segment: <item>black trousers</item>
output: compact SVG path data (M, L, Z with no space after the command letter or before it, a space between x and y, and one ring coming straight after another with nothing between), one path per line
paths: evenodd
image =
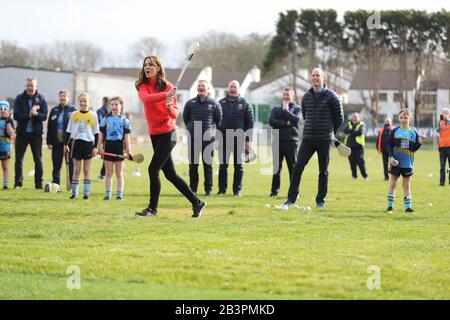
M351 155L348 157L351 169L352 175L353 178L357 178L357 168L358 166L362 176L365 178L367 177L364 158L364 151L363 147L359 147L355 148L351 148Z
M385 181L389 179L389 175L388 171L389 167L389 153L382 153L383 169Z
M448 161L450 167L450 147L446 147L444 148L439 148L440 164L440 184L443 185L445 184L446 165ZM449 173L449 184L450 182L450 171Z
M198 188L199 178L198 170L200 157L198 156L201 152L204 174L204 188L205 192L211 192L213 184L213 175L212 164L214 152L214 141L196 141L192 135L188 143L189 159L189 167L190 187L193 192L196 193Z
M292 175L297 158L299 143L295 141L279 141L278 148L275 148L275 145L272 145L272 155L274 168L273 173L271 191L272 194L278 194L280 189L281 181L281 176L283 158L284 160L285 158L290 178Z
M233 152L234 177L233 175L233 193L239 193L242 189L243 174L244 174L242 155L244 150L244 142L238 141L237 137L234 136L232 146L229 146L227 142L225 133L223 133L223 141L220 142L219 149L219 160L220 164L219 169L219 192L225 193L227 189L228 183L228 172L229 158Z
M161 190L161 184L159 174L161 170L162 170L166 178L193 204L197 204L199 202L199 198L193 193L185 181L181 177L177 175L171 155L171 151L176 146L176 141L172 141L171 137L173 130L171 132L164 134L150 136L154 151L153 156L148 168L148 172L150 181L150 194L149 207L157 211L160 192Z
M299 150L297 158L291 178L288 194L288 200L295 204L299 191L301 181L301 177L305 167L315 152L317 151L319 168L318 191L316 198L316 203L323 203L327 194L328 184L328 170L330 146L331 145L330 141L314 141L302 140Z
M35 187L42 187L43 168L42 161L42 135L31 135L17 135L16 139L15 148L15 186L23 186L23 162L25 153L28 145L30 145L32 152L35 165L35 173L34 177L35 183Z
M53 145L52 150L52 163L53 167L52 174L52 182L57 184L60 185L60 179L62 164L64 160L64 144L62 143L57 143ZM73 159L69 159L69 166L70 180L72 179L73 175Z

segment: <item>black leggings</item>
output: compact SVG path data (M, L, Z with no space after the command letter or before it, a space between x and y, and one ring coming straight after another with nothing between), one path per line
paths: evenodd
M197 204L199 202L199 198L193 193L185 181L181 177L177 175L171 155L172 150L176 144L176 140L171 139L173 131L167 133L158 135L150 135L154 151L152 159L148 168L150 183L150 196L149 207L154 210L157 210L160 192L161 190L161 184L159 174L160 170L162 170L166 178L193 204Z

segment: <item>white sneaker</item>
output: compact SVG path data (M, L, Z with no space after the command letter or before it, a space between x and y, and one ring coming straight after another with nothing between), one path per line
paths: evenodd
M286 211L288 210L288 206L284 204L282 205L280 205L273 207L277 210Z

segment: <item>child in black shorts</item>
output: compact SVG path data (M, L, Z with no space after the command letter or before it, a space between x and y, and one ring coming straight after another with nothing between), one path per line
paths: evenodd
M131 132L129 121L122 115L124 101L119 97L114 97L109 102L111 112L100 122L100 140L103 144L103 148L105 153L121 155L125 153L131 155L130 131ZM123 196L124 183L123 168L123 158L109 155L104 155L106 173L105 186L106 188L104 200L110 200L112 193L112 177L115 170L117 180L116 193L116 200L122 200Z
M81 163L83 160L84 188L83 199L89 199L90 191L90 172L91 158L97 155L97 151L99 127L97 115L95 112L89 110L90 100L88 93L83 93L78 96L79 110L73 113L70 118L67 129L65 139L65 152L69 152L74 160L74 170L72 182L72 192L71 199L75 199L78 195L79 179L81 168Z

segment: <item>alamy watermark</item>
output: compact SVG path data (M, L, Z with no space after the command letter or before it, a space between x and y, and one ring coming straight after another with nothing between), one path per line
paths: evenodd
M208 165L212 165L214 161L214 154L217 149L218 156L217 160L219 164L236 164L241 165L246 162L253 164L259 164L260 175L272 175L279 170L279 129L254 128L245 131L241 129L211 130L213 129L202 130L202 121L194 121L193 129L189 130L182 128L178 129L172 133L171 140L176 142L180 136L185 136L187 141L188 158L179 156L173 151L173 161L177 164L193 164L197 165L201 163L200 159Z
M367 273L371 275L367 278L367 287L370 291L375 289L379 290L381 287L381 269L379 266L375 265L370 265L367 269Z
M72 290L76 289L79 290L81 289L81 270L79 266L77 265L71 265L67 268L66 273L68 277L66 281L66 285L67 289Z
M377 11L375 10L373 14L369 16L367 20L366 21L366 25L369 30L380 29L382 28L381 21L381 11Z

